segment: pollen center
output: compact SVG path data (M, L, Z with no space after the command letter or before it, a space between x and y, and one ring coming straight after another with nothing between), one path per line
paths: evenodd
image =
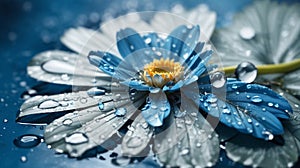
M173 60L161 58L160 60L156 59L155 59L150 63L145 65L144 68L144 72L142 76L143 79L148 85L162 88L163 86L169 82L177 83L182 77L183 75L183 67L180 63Z

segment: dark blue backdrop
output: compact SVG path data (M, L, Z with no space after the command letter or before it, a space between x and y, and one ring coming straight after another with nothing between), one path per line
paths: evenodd
M65 155L55 155L53 151L48 149L44 143L30 149L17 148L13 143L14 139L19 136L28 133L39 135L43 135L43 127L37 127L20 125L15 123L15 118L19 108L24 100L21 97L22 93L38 83L36 80L30 78L26 73L26 67L31 58L36 54L42 51L56 49L68 50L60 43L59 38L67 28L79 26L84 26L96 29L104 17L114 17L130 11L159 10L168 10L178 3L182 4L185 8L191 8L200 3L200 1L186 0L168 0L164 1L158 0L150 1L144 0L140 1L136 0L127 1L91 0L53 0L44 1L36 0L0 0L0 67L1 71L0 76L0 168L27 167L33 168L38 167L111 167L110 159L107 157L105 162L97 158L92 158L79 161L67 158ZM251 2L250 0L229 0L225 1L211 0L203 0L202 3L207 3L211 9L216 11L218 15L217 27L222 27L229 23L232 15ZM147 159L139 166L150 167L157 166L151 159ZM23 155L27 158L26 163L19 160ZM233 163L226 161L226 165L237 166ZM222 167L224 161L220 161L219 167ZM298 0L289 0L290 3Z

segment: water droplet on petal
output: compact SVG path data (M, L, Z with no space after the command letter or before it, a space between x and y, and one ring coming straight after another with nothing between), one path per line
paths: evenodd
M96 87L94 87L92 88L88 90L87 89L87 94L92 97L93 96L98 96L103 95L107 92L103 89L100 89Z
M183 156L189 154L190 150L188 148L184 148L186 149L181 150L179 154Z
M104 110L104 103L103 102L99 102L98 107L100 110Z
M226 78L224 73L222 72L217 72L213 73L210 77L211 83L213 87L217 88L221 88L225 85L226 81Z
M274 104L270 102L269 101L268 106L272 107Z
M112 164L119 166L126 166L130 164L131 159L129 157L121 156L123 157L119 157L112 159Z
M137 136L130 138L128 142L127 141L127 146L130 148L135 148L141 146L143 143L142 139L139 137L135 137Z
M35 135L31 134L28 134L20 136L16 138L15 138L13 142L17 147L22 148L31 148L36 146L40 144L42 140L42 137Z
M46 100L44 101L38 105L38 108L43 109L55 108L61 105L60 104L58 101L52 100Z
M72 119L66 119L61 123L65 126L69 126L73 123Z
M117 110L116 108L115 114L116 116L121 117L125 116L125 115L127 112L126 108L118 108Z
M58 60L51 60L49 61L48 61L42 64L42 68L46 71L51 73L64 74L73 74L75 70L75 67L74 66L69 64L66 62L65 62Z
M65 142L73 145L76 145L88 142L88 138L85 134L80 132L75 132L77 133L72 133L72 134L65 137Z
M255 30L251 27L244 27L240 30L239 34L242 38L246 40L250 40L250 39L254 38L255 34Z
M257 74L257 69L254 64L253 64L249 62L243 62L239 64L235 70L235 74L238 79L244 82L249 83L253 82L256 78Z
M263 101L262 100L260 96L253 96L251 99L251 101L255 103L259 103Z

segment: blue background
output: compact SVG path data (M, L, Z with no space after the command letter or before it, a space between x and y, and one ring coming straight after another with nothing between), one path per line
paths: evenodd
M105 161L95 158L91 158L78 161L74 159L67 158L66 155L55 155L53 151L48 149L44 143L42 143L36 147L29 149L18 148L13 144L13 140L17 137L29 133L39 135L43 135L43 127L26 126L15 123L15 119L20 106L24 100L21 93L40 83L35 80L30 78L26 73L26 66L34 55L42 51L55 49L68 50L59 40L59 38L67 28L82 26L97 29L100 22L104 19L110 17L115 17L129 12L151 10L169 10L175 5L179 3L186 8L190 9L200 3L205 3L209 5L210 9L216 11L218 15L217 27L225 26L229 24L233 14L252 2L249 0L228 0L224 1L214 0L192 1L194 0L168 0L164 1L158 0L151 1L143 0L139 1L137 0L123 1L115 0L111 1L107 0L47 0L30 0L26 1L20 0L1 0L0 3L0 104L0 168L27 167L33 168L39 167L112 167L109 156ZM226 159L224 153L217 167L232 166L238 167L238 165ZM36 89L45 91L40 92L46 94L54 87L58 89L56 92L66 89L66 87L46 86L42 85ZM138 164L141 167L154 167L158 165L149 158ZM20 161L20 156L26 156L27 160L25 163ZM288 0L288 2L294 2L298 0Z

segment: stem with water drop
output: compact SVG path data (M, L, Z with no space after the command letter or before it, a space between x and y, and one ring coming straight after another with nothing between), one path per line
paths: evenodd
M282 63L278 64L274 64L260 65L256 66L258 71L258 74L273 74L286 73L294 71L300 69L300 59L296 59L289 62ZM234 73L237 66L227 66L229 67L224 67L223 69L225 73L225 74L229 75Z

